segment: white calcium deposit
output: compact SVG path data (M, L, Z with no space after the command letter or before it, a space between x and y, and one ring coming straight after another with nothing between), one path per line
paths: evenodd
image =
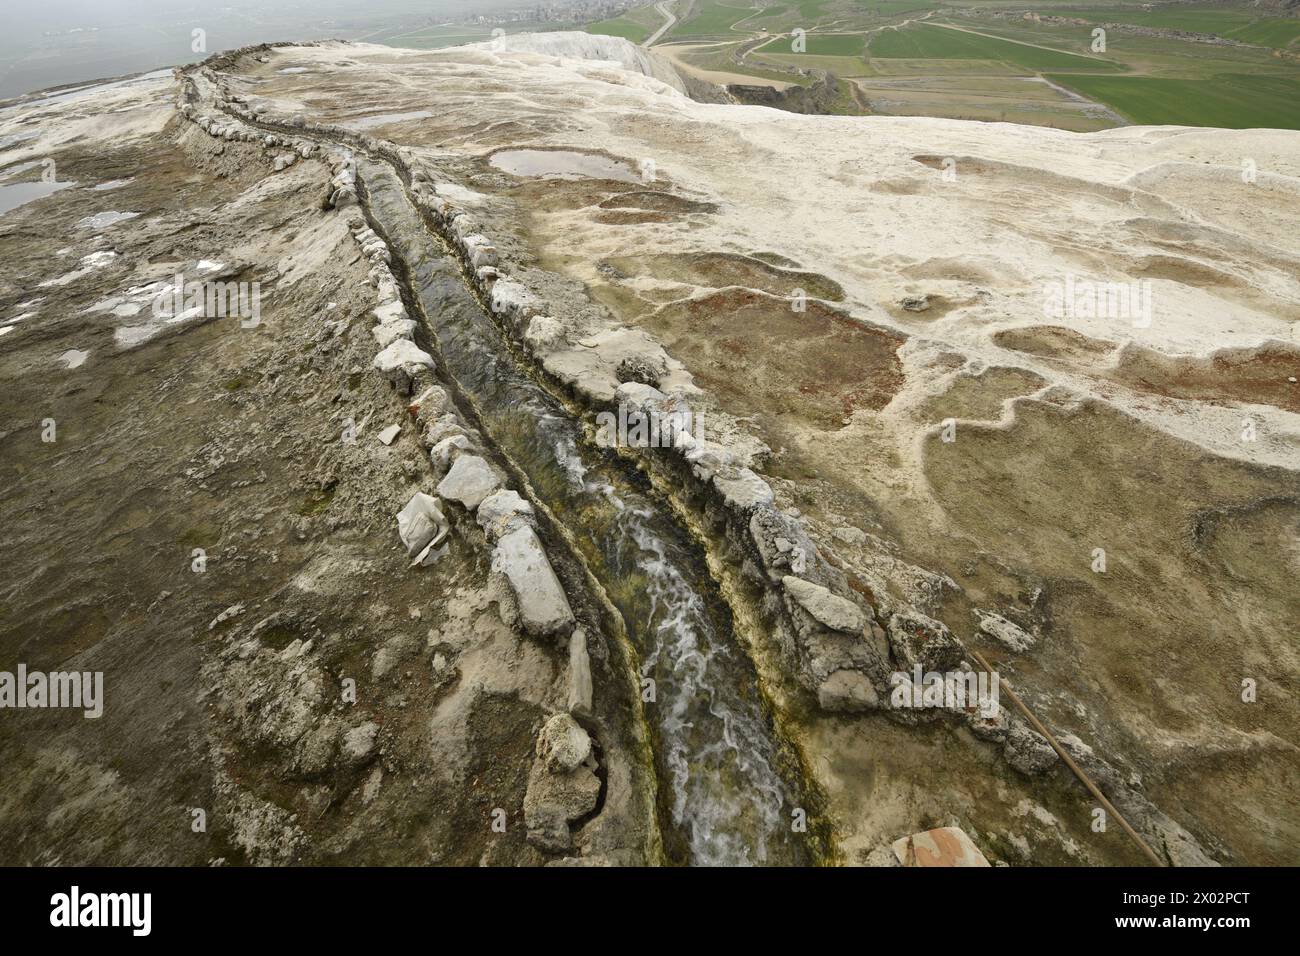
M504 146L497 124L514 127L508 146L596 151L654 173L647 186L718 206L716 213L691 222L592 225L592 207L534 211L573 277L598 284L597 264L610 256L762 251L781 255L842 285L846 313L911 336L902 351L906 384L882 415L903 414L946 388L952 377L927 368L935 356L952 349L976 365L1015 365L1081 396L1099 396L1133 416L1224 456L1292 467L1300 466L1300 416L1273 405L1239 407L1169 397L1158 401L1103 380L1129 344L1167 355L1208 361L1224 350L1300 344L1300 131L1130 127L1085 134L1029 126L916 117L808 116L763 107L698 103L685 96L669 62L617 38L539 33L439 51L406 51L363 45L294 48L294 58L328 73L341 58L363 66L347 70L359 115L384 89L411 88L410 97L386 95L388 108L436 101L441 115L471 114L482 122L437 152L480 158ZM1121 346L1087 369L999 347L991 337L1001 330L1057 325ZM1051 287L1069 282L1145 283L1150 316L1051 315L1046 305ZM959 303L944 314L899 314L900 300L921 294ZM1258 441L1240 440L1243 413L1257 425ZM653 293L654 279L642 277L627 284Z

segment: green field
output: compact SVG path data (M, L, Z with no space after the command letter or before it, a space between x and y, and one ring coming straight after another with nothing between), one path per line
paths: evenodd
M803 53L815 56L860 56L865 48L865 37L861 34L810 34L805 37L806 43ZM785 35L759 48L764 53L793 54L793 37Z
M842 78L870 75L871 71L866 62L860 57L832 56L816 56L808 54L765 54L759 55L751 55L746 62L753 64L774 63L780 66L831 72Z
M1258 12L1224 7L1149 10L1118 9L1110 7L1071 9L1062 11L1063 15L1076 16L1094 23L1111 22L1211 34L1243 42L1284 49L1300 36L1300 18L1275 16L1261 18Z
M634 43L640 44L655 32L665 20L652 3L623 12L620 16L586 25L583 29L588 33L622 37Z
M608 35L622 37L634 43L640 44L655 31L651 28L624 17L615 18L584 26L586 32L599 35Z
M1227 35L1231 38L1245 42L1258 44L1276 48L1285 48L1300 37L1300 19L1275 19L1258 20L1246 27L1238 28Z
M891 58L979 59L1000 60L1032 72L1044 71L1077 70L1096 72L1122 69L1119 64L1104 59L1081 56L1065 52L927 24L913 24L901 30L886 30L873 36L868 50L872 57Z
M725 36L732 35L731 26L741 20L766 12L779 12L780 6L763 10L741 4L729 5L711 0L703 0L696 4L694 13L688 19L680 20L669 32L673 37L688 36Z
M734 41L689 55L690 62L714 71L805 85L822 70L859 80L878 104L859 110L1015 121L1085 130L1121 123L1300 128L1300 18L1242 0L1226 0L1233 5L1170 2L1144 8L1143 0L1081 0L1032 4L1027 0L964 0L959 4L919 0L676 0L674 8L681 17L666 40L713 38ZM586 28L642 42L662 21L652 6L642 6ZM1094 107L1061 91L1041 101L1018 89L994 92L962 80L1043 77L1088 99ZM1106 53L1090 53L1092 25L1104 23L1215 35L1236 43L1211 44L1178 37L1110 29ZM940 91L947 79L959 83L952 94L917 92L923 82ZM805 51L793 53L791 30L807 30ZM1029 11L1084 21L1072 22L1024 19Z
M1266 127L1300 129L1300 79L1281 76L1230 74L1195 80L1148 77L1083 76L1072 74L1049 76L1051 80L1090 97L1107 103L1138 124L1209 126L1232 128Z
M1236 9L1211 8L1207 9L1188 8L1159 10L1139 10L1108 7L1094 8L1062 10L1061 15L1082 18L1094 23L1113 22L1227 36L1226 30L1242 28L1256 19L1256 15Z
M820 19L825 13L825 9L829 4L830 0L801 0L796 4L799 15L802 19L810 22L814 22Z

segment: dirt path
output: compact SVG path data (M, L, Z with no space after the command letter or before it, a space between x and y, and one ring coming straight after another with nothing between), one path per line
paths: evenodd
M932 22L927 25L1002 41L1015 44L1044 50L1050 52L1081 57L1087 59L1092 59L1102 62L1112 62L1100 57L1092 56L1088 54L1065 50L1040 44L1030 43L950 24Z
M669 58L677 68L700 79L721 85L735 84L757 86L769 86L781 91L795 84L753 75L711 70L699 67L691 63L682 56L685 51L729 44L716 43L714 44L699 44L663 45L656 48L656 52Z
M677 17L669 10L667 2L660 2L655 5L656 10L665 18L664 24L640 45L647 48L654 45L665 33L675 25L677 21Z

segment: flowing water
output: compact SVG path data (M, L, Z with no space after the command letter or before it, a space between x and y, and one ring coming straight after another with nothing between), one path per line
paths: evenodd
M666 848L671 858L697 865L808 863L803 834L792 833L791 812L802 805L799 790L778 771L778 749L760 697L753 665L736 643L728 610L708 574L700 547L631 468L583 439L581 424L534 379L468 289L442 242L428 232L389 167L360 161L373 218L409 268L449 374L476 405L485 428L500 449L525 471L538 497L574 531L586 561L623 616L641 661L642 677L653 681L654 700L644 705L655 735Z

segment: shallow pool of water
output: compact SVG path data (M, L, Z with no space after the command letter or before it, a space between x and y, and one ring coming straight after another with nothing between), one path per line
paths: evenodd
M27 203L74 185L72 182L55 182L33 181L10 184L0 185L0 215Z
M128 221L138 217L140 213L115 211L105 211L82 219L76 224L77 228L83 228L97 231L105 229L122 222Z
M341 124L344 128L358 131L415 119L423 119L433 115L430 111L424 110L377 114L346 121Z
M625 163L598 154L567 150L542 150L521 149L499 151L491 156L490 161L493 166L513 176L573 179L578 178L609 179L625 182L640 182L641 178L638 173Z

